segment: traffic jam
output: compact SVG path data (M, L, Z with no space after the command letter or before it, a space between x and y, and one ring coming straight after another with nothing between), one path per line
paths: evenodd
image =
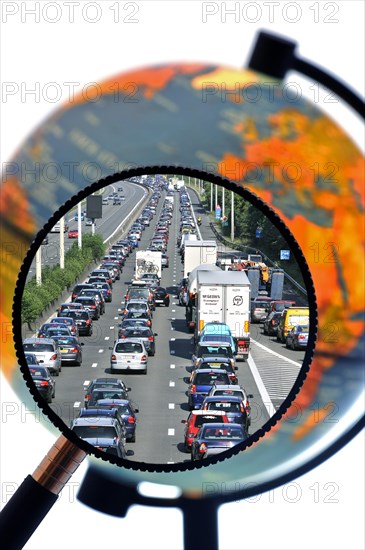
M61 417L77 435L98 449L117 457L146 462L200 461L229 449L245 441L267 418L252 422L252 402L260 397L252 378L248 361L252 344L250 333L255 325L266 335L293 352L304 352L308 342L309 310L283 294L283 277L280 270L270 270L261 258L225 250L212 238L202 238L202 217L193 210L191 195L183 180L156 175L136 179L131 185L142 184L149 191L138 215L121 237L110 242L99 266L74 285L70 296L32 336L23 339L23 347L30 374L39 393L50 406L65 402L67 391L74 391L76 380L80 397ZM150 437L157 449L165 438L161 430L168 417L159 405L161 386L167 382L185 398L178 408L174 403L167 404L175 428L166 428L168 434L178 439L174 449L154 454L140 445ZM126 199L119 191L103 195L103 205L121 207ZM95 342L107 325L111 332L104 339L107 349ZM179 338L169 338L167 323L171 326ZM170 376L180 368L182 373L176 383ZM251 289L256 289L254 298Z

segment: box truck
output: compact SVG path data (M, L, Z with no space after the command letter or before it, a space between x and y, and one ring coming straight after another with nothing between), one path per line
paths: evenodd
M184 278L187 278L190 272L198 266L204 264L215 264L217 260L217 244L215 240L210 240L196 241L186 240L184 247Z
M250 282L247 276L244 272L216 271L198 270L196 280L196 289L194 315L195 315L194 323L195 339L197 341L201 331L207 322L218 322L228 324L236 344L237 360L243 360L248 358L250 346Z

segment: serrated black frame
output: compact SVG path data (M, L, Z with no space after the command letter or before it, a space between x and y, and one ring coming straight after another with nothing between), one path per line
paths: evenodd
M86 452L113 464L129 469L154 473L162 473L181 472L210 466L238 454L258 441L276 425L294 401L306 378L314 353L318 324L318 313L314 285L307 262L294 236L277 214L255 194L233 181L216 174L174 165L154 165L130 169L107 176L86 187L62 205L37 234L30 247L21 267L15 288L12 321L15 349L23 377L35 401L52 423L71 441ZM244 442L216 456L197 462L183 462L170 465L164 464L151 464L118 458L101 451L76 436L72 431L55 413L38 392L27 368L22 342L20 309L24 287L29 269L34 257L44 238L55 224L74 206L92 193L111 184L136 176L171 173L198 178L236 193L261 211L280 232L287 242L301 270L307 293L309 312L309 332L308 343L303 363L296 381L284 401L274 415L258 430ZM236 500L242 489L224 497L211 496L206 498L215 499L221 502ZM245 495L253 496L263 491L258 484L256 488L244 491ZM279 485L267 483L264 490L268 490ZM171 506L174 500L166 500L165 506Z

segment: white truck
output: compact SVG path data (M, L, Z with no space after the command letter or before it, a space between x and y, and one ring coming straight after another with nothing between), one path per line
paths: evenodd
M136 257L135 274L134 281L138 281L144 273L153 273L157 274L159 278L161 278L162 270L162 254L160 251L140 250L136 252Z
M224 271L219 272L213 271L199 270L197 274L197 284L195 300L195 339L198 340L201 331L205 324L209 322L218 322L228 324L236 344L237 355L237 359L243 360L248 358L250 346L250 283L247 276L244 272Z
M184 180L177 180L176 183L176 190L179 191L184 187L185 187L185 183Z
M205 264L215 264L217 260L217 242L214 240L187 240L184 245L184 278L188 277L189 273L193 271L197 266Z

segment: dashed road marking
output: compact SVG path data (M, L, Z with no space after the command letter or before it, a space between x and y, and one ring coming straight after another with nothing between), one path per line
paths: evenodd
M98 352L99 353L103 353L104 350L103 349L99 349Z
M175 387L175 381L171 381L170 379L169 383L169 387Z
M88 386L90 382L89 380L85 380L83 384L83 386Z
M114 326L110 326L110 330L113 330L115 327Z
M175 434L175 429L173 428L169 428L168 431L168 436L174 436Z
M73 408L79 408L81 403L82 402L75 402L73 406Z
M168 406L169 409L175 409L175 404L173 403L169 403Z
M175 341L175 338L171 338L170 341Z
M94 368L96 368L98 364L99 363L92 363L91 367Z
M107 336L106 335L105 340L109 340L110 338L111 337Z
M173 369L175 369L175 364L170 364L170 368Z

